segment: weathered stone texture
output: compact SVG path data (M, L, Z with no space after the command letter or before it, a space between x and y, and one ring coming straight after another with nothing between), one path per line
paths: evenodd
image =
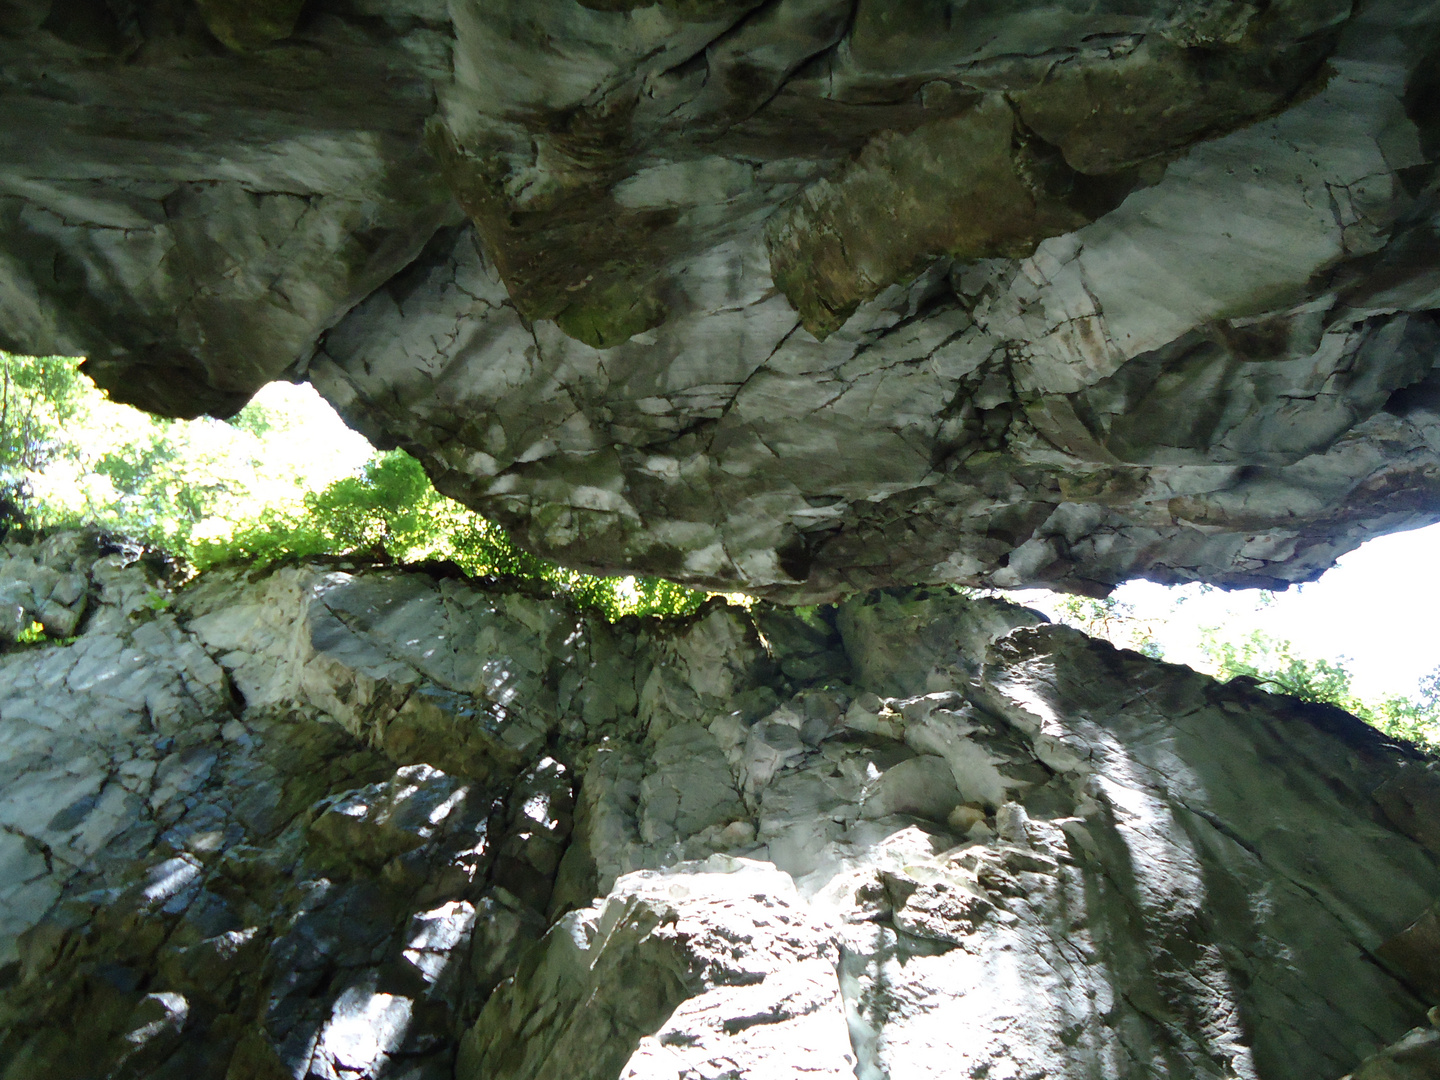
M293 360L310 352L317 335L410 260L436 227L456 212L422 145L422 126L434 107L434 79L449 76L450 33L443 4L309 4L298 26L299 4L284 0L74 4L10 0L0 13L0 347L36 354L85 355L87 372L116 398L174 416L229 415Z
M499 520L528 548L590 570L639 570L796 601L828 600L877 585L950 582L1102 592L1127 577L1273 587L1313 577L1366 537L1440 518L1436 377L1440 7L1432 0L1081 3L926 0L336 0L85 5L7 0L0 20L0 346L87 354L89 371L118 398L174 415L228 414L271 377L308 378L376 441L413 450L445 491Z
M882 592L809 613L711 604L690 620L605 622L541 593L501 592L420 571L337 563L210 574L178 593L146 565L108 554L87 574L107 578L75 640L10 650L0 670L0 1078L24 1078L542 1078L1031 1076L1403 1080L1433 1076L1433 956L1440 787L1428 759L1329 707L1307 706L1110 648L1021 609L940 589ZM74 536L8 546L6 567L23 569L80 549Z
M524 227L582 228L576 215L543 207L602 172L631 207L675 208L664 236L701 221L725 221L724 235L645 272L663 321L626 341L589 340L517 290L516 247L477 215L477 232L439 236L417 263L332 330L304 371L356 425L419 453L442 490L500 519L528 546L580 567L644 570L801 601L891 582L949 581L1101 591L1131 576L1275 587L1314 576L1366 536L1434 521L1437 427L1430 381L1437 350L1433 258L1434 160L1428 36L1438 25L1431 5L1315 5L1168 11L1163 27L1137 16L975 11L934 26L931 10L861 11L841 44L799 69L769 103L688 158L646 111L684 86L647 74L669 54L648 52L637 68L595 43L586 110L647 79L623 148L640 171L618 182L620 141L603 163L569 156L524 164L509 151ZM766 176L805 176L797 165L749 167L722 152L748 126L800 114L808 94L812 118L864 107L883 127L847 165L834 146L779 138L761 148L832 163L798 189L767 189ZM591 192L576 203L610 229L602 264L553 232L536 249L562 261L573 303L657 260ZM464 137L483 142L495 129L468 112ZM922 106L912 123L882 111L899 100ZM782 209L755 217L753 199ZM688 101L713 100L710 81Z

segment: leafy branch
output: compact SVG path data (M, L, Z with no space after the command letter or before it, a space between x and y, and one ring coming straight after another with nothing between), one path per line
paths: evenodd
M1218 629L1208 627L1201 647L1217 668L1217 676L1227 680L1242 676L1250 678L1267 691L1286 694L1307 701L1332 704L1350 712L1386 734L1431 749L1440 749L1440 666L1421 680L1419 698L1391 694L1375 702L1362 699L1353 688L1353 678L1344 658L1312 660L1294 655L1293 644L1255 631L1238 643L1217 641Z

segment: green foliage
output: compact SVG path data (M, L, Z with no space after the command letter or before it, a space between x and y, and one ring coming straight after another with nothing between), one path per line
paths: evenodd
M1440 749L1440 667L1422 680L1419 700L1397 695L1388 696L1375 703L1360 699L1353 689L1352 676L1343 658L1336 660L1312 660L1295 656L1290 642L1273 639L1257 630L1238 643L1216 641L1213 628L1202 647L1217 667L1218 677L1228 680L1240 676L1251 678L1268 691L1286 694L1307 701L1332 704L1347 710L1386 734L1431 749Z
M217 501L231 489L225 478L202 470L193 471L187 466L184 444L173 436L174 422L155 419L155 430L95 459L89 464L95 474L109 479L116 497L104 515L122 531L136 533L154 545L183 554L189 549L194 528L215 513Z
M233 446L216 443L214 429L230 430L212 422L186 424L148 416L128 407L112 404L78 371L78 357L31 357L0 353L0 487L21 505L32 525L58 527L90 522L184 554L195 530L203 522L232 515L236 506L254 494L252 487L264 472L252 455L235 453Z
M252 402L239 413L224 422L231 426L261 439L273 431L282 430L285 426L283 419L273 410L257 403Z
M22 629L16 639L16 643L22 645L40 644L48 641L42 624L38 622L31 622L26 628Z
M1132 648L1147 656L1157 659L1162 657L1163 649L1155 638L1153 628L1138 618L1132 605L1118 601L1113 595L1101 599L1072 595L1067 595L1058 599L1054 606L1054 615L1062 622L1094 636L1107 639L1122 647Z
M76 358L0 355L0 494L19 502L32 524L51 527L92 522L170 552L199 569L240 560L263 566L282 558L359 553L405 561L448 558L467 572L543 581L612 619L629 614L683 614L697 609L704 595L659 578L600 578L574 572L524 552L497 526L436 492L418 461L401 451L373 456L357 474L342 476L312 491L302 470L269 456L266 448L295 436L296 421L281 411L254 402L228 423L164 421L108 402L79 371Z
M0 374L0 481L17 490L27 473L44 468L59 457L74 453L74 448L64 437L64 428L76 415L86 386L73 358L15 356L0 352L3 370Z
M612 620L628 614L679 615L696 610L704 594L661 578L601 578L569 570L520 549L501 528L435 492L418 461L398 449L372 459L360 476L344 478L305 498L303 514L270 513L235 530L227 540L195 543L187 554L198 569L238 561L264 566L281 558L353 553L385 555L400 561L447 558L472 575L486 574L544 581L568 594L578 605L598 609Z
M1346 659L1314 660L1295 655L1293 645L1257 631L1239 640L1221 640L1219 627L1205 627L1199 649L1206 660L1195 665L1226 680L1241 676L1252 679L1267 691L1286 694L1302 700L1332 704L1348 711L1387 734L1432 750L1440 750L1440 667L1423 681L1418 699L1393 694L1378 701L1363 699L1356 693ZM1101 599L1067 596L1054 598L1047 606L1053 618L1096 636L1156 658L1163 656L1156 634L1163 632L1163 618L1142 619L1131 605L1112 596ZM1262 608L1273 606L1277 599L1273 592L1261 592L1257 605ZM1188 599L1183 593L1173 601L1177 610ZM1197 589L1200 596L1215 590L1203 584Z

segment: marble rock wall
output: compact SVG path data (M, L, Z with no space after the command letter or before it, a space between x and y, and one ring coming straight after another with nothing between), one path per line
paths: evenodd
M578 568L650 573L807 604L893 584L1042 584L1095 595L1130 577L1268 587L1312 578L1369 536L1440 520L1439 309L1440 3L1422 0L351 0L0 0L0 348L77 355L111 396L166 415L232 414L268 379L308 379L375 442L416 453L441 489L504 524L523 546Z
M1431 760L1330 707L1310 706L1114 649L1014 606L941 588L881 591L815 610L709 604L688 620L607 622L538 589L505 591L441 573L342 561L211 572L178 589L160 567L88 534L5 544L3 572L34 582L38 566L65 564L89 583L84 617L68 636L10 648L0 659L0 1069L2 1080L680 1078L1144 1077L1397 1080L1436 1076L1426 1009L1440 1002L1435 899L1440 893L1440 779Z

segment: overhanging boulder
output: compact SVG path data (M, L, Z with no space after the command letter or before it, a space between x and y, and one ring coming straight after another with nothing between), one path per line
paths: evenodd
M504 523L525 546L579 568L649 572L801 602L894 582L1038 583L1096 594L1131 576L1273 587L1313 577L1366 537L1440 518L1436 383L1440 8L1423 0L1024 5L874 0L537 0L281 5L236 11L224 4L86 8L11 0L1 21L0 343L26 352L77 352L114 396L167 414L230 413L270 377L308 378L372 439L414 451L442 490Z

